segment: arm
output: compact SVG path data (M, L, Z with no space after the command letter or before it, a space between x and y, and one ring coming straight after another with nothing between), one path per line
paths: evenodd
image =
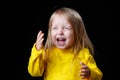
M36 42L33 46L29 60L28 67L28 71L31 76L42 76L42 75L44 71L44 66L43 53L43 43L44 37L43 39L44 33L41 32L43 31L39 31L38 35L37 36Z
M81 79L86 79L87 77L87 80L102 80L103 73L101 71L97 66L93 56L91 55L88 49L84 49L80 52L82 53L78 56L82 58L80 59L82 59L80 63L81 65L80 76L83 78Z
M42 75L44 71L44 67L43 54L43 49L42 49L39 51L36 50L35 45L35 43L32 49L31 54L31 55L29 59L28 67L28 71L31 76L42 76Z
M89 59L88 64L88 66L90 70L91 74L90 76L90 80L102 80L103 73L101 71L97 66L95 61L93 57L91 56L90 55L88 61Z

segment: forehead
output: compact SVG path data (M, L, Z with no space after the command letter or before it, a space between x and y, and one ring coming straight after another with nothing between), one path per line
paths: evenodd
M56 14L55 16L54 14L53 20L61 19L66 20L68 19L63 15L61 14Z
M63 15L54 15L53 19L52 24L70 24L70 23L67 17Z

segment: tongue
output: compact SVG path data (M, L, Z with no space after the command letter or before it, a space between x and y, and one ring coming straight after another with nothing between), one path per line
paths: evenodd
M65 45L65 41L61 40L56 43L60 46L64 46Z

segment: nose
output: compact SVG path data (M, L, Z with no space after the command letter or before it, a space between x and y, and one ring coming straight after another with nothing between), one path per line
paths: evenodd
M63 35L64 33L62 28L59 28L58 33L59 35Z

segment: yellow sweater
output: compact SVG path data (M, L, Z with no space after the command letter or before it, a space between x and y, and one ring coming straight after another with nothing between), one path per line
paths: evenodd
M90 69L91 71L91 75L89 79L90 80L102 80L102 77L103 75L99 68L97 66L94 59L91 54L90 54L88 49L86 49L86 48L80 51L78 55L74 58L74 55L71 49L66 50L62 50L55 48L48 53L49 55L47 62L47 66L45 68L44 64L43 59L44 52L42 48L40 51L36 51L35 44L32 49L30 58L29 59L28 67L28 71L30 75L35 77L36 76L43 76L43 75L45 71L44 80L82 80L80 76L79 77L80 68L81 64L80 66L80 61L81 61L87 65Z

